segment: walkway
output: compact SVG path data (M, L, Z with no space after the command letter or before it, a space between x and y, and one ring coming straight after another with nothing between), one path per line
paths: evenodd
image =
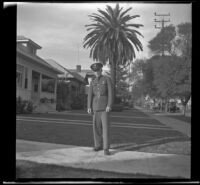
M16 140L16 160L26 160L41 163L51 164L55 164L63 166L68 166L76 168L93 169L115 172L134 174L142 174L159 176L168 178L190 178L190 165L191 161L190 156L183 155L169 154L148 153L144 152L130 151L123 151L111 149L111 156L104 156L103 151L95 152L92 151L92 148L88 147L84 147L74 146L55 144L36 142L21 140Z

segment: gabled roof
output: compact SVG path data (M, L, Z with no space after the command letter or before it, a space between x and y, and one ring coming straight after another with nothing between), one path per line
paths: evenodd
M49 64L63 72L63 75L60 75L60 77L64 77L72 79L70 78L74 78L82 82L84 82L84 77L83 77L76 72L73 72L67 69L55 61L56 60L50 59L46 59L46 60Z
M30 39L21 35L18 35L17 38L17 42L20 43L20 42L23 43L29 43L37 49L39 49L43 48L36 43Z
M46 62L55 68L63 72L64 75L67 75L65 74L71 72L65 68L55 61L56 60L50 59L45 59Z
M78 79L80 81L85 83L84 78L85 80L85 78L81 76L81 75L76 72L71 72L71 74L72 74L74 78ZM68 78L72 78L70 77L68 76Z
M39 64L46 67L51 70L55 72L57 74L62 74L62 71L59 70L50 65L44 60L38 56L36 55L31 54L24 51L18 47L17 48L17 53L28 58L32 60L38 64Z
M84 78L87 76L85 75L89 75L93 76L94 74L94 72L92 70L88 69L81 69L81 72L77 72L77 70L75 69L69 69L69 71L78 73L78 74Z

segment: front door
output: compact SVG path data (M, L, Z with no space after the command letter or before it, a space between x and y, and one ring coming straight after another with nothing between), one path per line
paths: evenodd
M40 96L40 73L36 72L37 71L32 71L32 85L31 96L32 96L31 98L34 103L35 103L39 102Z

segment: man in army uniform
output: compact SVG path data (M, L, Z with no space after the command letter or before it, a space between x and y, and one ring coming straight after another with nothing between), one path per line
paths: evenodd
M109 113L111 110L112 102L113 98L112 89L112 84L110 78L102 75L102 69L103 65L100 63L95 63L90 66L93 71L95 72L96 78L91 82L88 93L88 113L91 114L93 113L93 124L94 144L94 151L98 151L102 149L104 150L104 155L110 155L109 150Z

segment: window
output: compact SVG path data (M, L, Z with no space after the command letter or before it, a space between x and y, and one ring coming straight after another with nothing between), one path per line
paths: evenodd
M42 75L42 92L45 92L54 93L55 87L55 79L47 76L46 75Z
M22 73L17 71L16 77L17 85L18 87L22 87Z
M24 88L27 89L28 87L28 68L25 68L25 81Z
M24 67L18 64L17 65L17 70L16 77L16 81L17 87L22 87L23 75Z

